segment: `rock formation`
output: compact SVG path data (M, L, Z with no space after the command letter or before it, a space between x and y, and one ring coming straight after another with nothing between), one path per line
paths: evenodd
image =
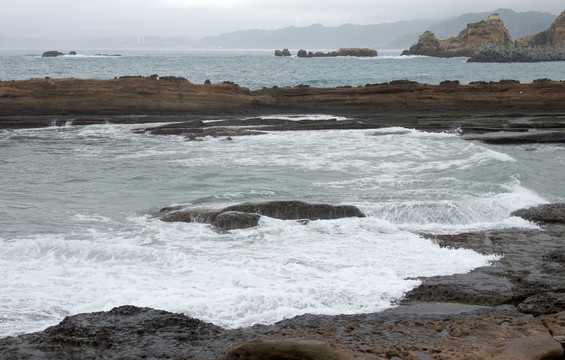
M305 50L298 50L297 57L305 58L316 57L337 57L342 56L365 57L374 57L378 56L377 50L366 48L342 48L337 51L334 51L325 53L320 51L316 52L308 52Z
M518 121L512 125L513 129L543 128L547 130L563 128L565 83L543 79L536 80L529 84L521 84L517 81L503 80L499 82L474 82L464 85L454 81L446 81L437 85L423 84L405 80L357 87L321 88L303 86L266 88L252 91L229 82L218 84L193 84L183 78L154 75L150 77L124 77L111 80L55 79L35 79L19 81L0 81L0 128L25 128L61 125L70 122L75 125L114 123L131 123L170 122L166 127L150 129L155 133L203 136L228 136L258 134L265 130L262 126L269 125L269 131L293 130L348 129L372 129L388 126L405 126L429 131L448 130L455 126L471 132L501 130L515 117L501 117L500 114L519 113L522 118L531 118L531 121ZM309 120L293 121L281 119L262 119L257 116L272 114L299 114L329 112L349 118L342 121L331 120L315 121ZM220 113L226 120L215 122L212 127L201 120L217 119ZM534 118L552 113L551 117ZM240 126L255 126L246 129ZM470 114L482 115L469 117Z
M514 216L521 217L527 220L542 224L551 224L558 223L565 224L565 204L562 203L558 204L546 204L526 209L522 209L515 211L510 215Z
M168 207L161 209L159 216L162 221L171 222L194 222L209 223L224 230L239 229L257 226L260 215L286 220L320 220L337 219L347 217L366 217L359 209L354 206L346 205L335 206L327 204L310 204L299 201L272 201L261 203L247 203L231 206L218 210L186 208L180 207Z
M54 57L68 55L76 55L76 51L72 51L67 54L64 53L59 51L53 50L51 51L47 51L42 54L42 57Z
M291 56L291 54L289 50L285 48L286 49L280 50L275 50L275 56L283 56L288 57L286 56Z
M466 29L460 32L458 35L443 39L438 39L431 31L426 31L412 47L408 50L403 51L402 55L420 55L438 57L470 57L478 50L481 45L491 43L496 45L507 46L513 45L510 34L504 26L503 22L497 14L492 14L485 20L475 23L468 24Z
M565 46L565 11L560 14L551 26L546 30L542 32L520 39L516 41L516 45L525 47L526 46L540 46L563 47Z

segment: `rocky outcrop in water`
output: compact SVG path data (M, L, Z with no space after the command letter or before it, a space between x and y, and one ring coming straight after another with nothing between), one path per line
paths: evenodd
M292 55L291 54L289 50L285 48L286 49L280 50L275 50L275 56L283 56L287 57Z
M504 27L504 23L496 13L481 22L468 24L466 29L462 31L456 36L439 39L431 31L426 31L412 47L408 50L403 51L401 55L420 55L436 57L470 57L484 44L491 44L503 46L509 46L513 45L509 31Z
M517 62L534 62L557 61L565 61L565 47L541 46L526 47L518 46L506 48L507 47L488 44L482 46L479 50L468 59L467 62L506 63Z
M51 51L47 51L42 54L42 57L55 57L67 55L76 55L76 51L72 51L68 53L65 53L55 50Z
M160 210L159 217L162 221L171 222L195 222L208 223L225 230L238 229L257 226L260 216L264 216L286 220L323 220L336 219L348 217L366 217L356 206L346 205L311 204L300 201L270 201L272 202L254 203L245 203L231 206L217 210L195 208L175 207L167 207Z
M302 58L321 57L338 57L342 56L365 57L374 57L378 56L378 52L376 50L367 48L342 48L337 51L327 52L323 52L319 51L315 52L303 50L299 50L296 56Z
M558 204L546 204L526 209L521 209L513 212L511 215L523 218L530 221L543 224L553 224L557 223L561 224L565 224L565 204L562 203ZM565 260L565 257L562 259Z
M542 32L520 39L516 41L516 45L524 47L538 46L565 47L565 10L557 18L551 26L546 30Z

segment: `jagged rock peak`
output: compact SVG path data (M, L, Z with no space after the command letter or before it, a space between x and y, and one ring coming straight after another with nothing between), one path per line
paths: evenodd
M439 57L458 57L456 56L471 57L483 44L493 44L503 46L511 46L513 43L509 32L504 25L498 14L491 14L487 19L476 23L469 23L465 29L455 36L439 39L432 32L427 31L419 37L418 42L413 45L409 50L405 50L401 55L419 55Z
M560 14L548 29L542 32L520 39L516 41L516 45L521 46L546 46L561 47L565 46L565 11Z

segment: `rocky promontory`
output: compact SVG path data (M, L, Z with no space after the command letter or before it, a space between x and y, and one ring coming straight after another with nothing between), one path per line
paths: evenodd
M502 46L490 43L480 47L477 52L468 59L468 62L496 62L500 63L519 62L565 61L565 12L563 12L546 31L541 32L516 41L514 46Z
M549 46L557 48L564 47L565 45L565 10L557 18L548 29L542 32L517 40L516 43L517 46L525 47L540 46Z
M363 57L374 57L378 56L378 52L376 50L368 48L342 48L337 51L325 52L319 51L315 52L303 50L299 50L296 56L302 58L323 57L338 57L342 56Z
M475 23L468 24L466 29L462 31L456 36L445 38L437 38L434 33L427 31L419 37L418 42L411 46L409 50L402 51L402 55L419 55L437 57L471 57L483 44L492 44L502 46L509 46L513 45L509 31L504 27L504 23L497 14L492 14L485 20Z

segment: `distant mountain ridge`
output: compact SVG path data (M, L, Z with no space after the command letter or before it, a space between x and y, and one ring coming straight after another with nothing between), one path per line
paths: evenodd
M0 48L48 48L67 47L75 49L94 48L114 48L133 49L137 48L198 49L280 49L284 48L295 49L306 48L310 50L333 50L345 47L364 47L382 49L406 49L417 41L419 35L426 31L430 31L440 38L458 34L469 23L477 22L497 12L514 40L543 31L551 25L558 15L542 12L518 12L508 9L498 9L490 12L468 13L454 18L435 20L416 20L370 25L360 25L346 24L334 27L328 27L318 24L302 27L289 26L281 29L271 30L254 29L227 33L216 36L211 36L196 40L185 37L170 38L145 36L143 43L139 43L135 38L119 40L111 39L104 39L77 41L63 43L52 40L17 40L0 38Z

